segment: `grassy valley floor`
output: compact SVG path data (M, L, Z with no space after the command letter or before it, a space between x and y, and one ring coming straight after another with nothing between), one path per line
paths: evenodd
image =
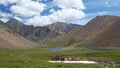
M120 68L120 50L91 50L82 48L82 49L77 48L77 49L68 50L64 51L56 52L52 52L47 50L41 49L0 49L0 68L101 68L103 65L103 63L105 68L105 66L109 66L109 62L114 62L114 65L110 67L113 68ZM82 61L83 60L91 60L99 62L101 64L72 64L56 63L50 63L48 62L51 58L52 57L57 55L60 55L74 57L80 57Z

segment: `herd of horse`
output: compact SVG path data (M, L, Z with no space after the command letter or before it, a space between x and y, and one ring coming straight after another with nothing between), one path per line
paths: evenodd
M58 55L51 58L52 61L80 61L80 58L78 57L70 57L60 56Z

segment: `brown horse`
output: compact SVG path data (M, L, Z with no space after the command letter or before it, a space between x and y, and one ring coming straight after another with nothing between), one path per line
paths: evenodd
M70 57L65 57L57 55L58 56L54 56L51 60L56 61L80 61L80 58L78 57L74 58Z
M50 60L59 61L64 61L64 57L62 57L58 55L54 57Z

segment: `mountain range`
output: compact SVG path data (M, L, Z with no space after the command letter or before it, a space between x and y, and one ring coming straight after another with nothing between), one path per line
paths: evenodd
M55 32L50 30L49 28L45 27L40 27L28 26L23 24L17 20L15 19L11 19L7 22L5 23L14 30L18 32L20 35L29 40L37 42L46 38L49 38L54 37L58 35L59 35L59 34Z
M63 22L58 22L48 25L41 27L42 26L37 26L35 27L31 25L25 25L16 19L13 18L9 20L9 21L5 23L1 21L0 22L0 47L10 48L15 47L28 47L41 46L41 45L37 43L43 43L47 45L49 48L49 45L53 45L53 47L119 47L120 45L120 27L119 29L120 23L120 17L116 16L105 15L101 16L98 16L93 19L90 21L85 25L67 24ZM40 42L41 41L43 42Z

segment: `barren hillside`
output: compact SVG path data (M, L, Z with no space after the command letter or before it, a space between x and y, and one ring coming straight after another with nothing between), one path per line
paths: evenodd
M6 25L6 24L1 21L0 22L0 47L7 48L29 48L37 46L36 45L36 44L25 39L21 36L15 31L10 28L7 26Z

